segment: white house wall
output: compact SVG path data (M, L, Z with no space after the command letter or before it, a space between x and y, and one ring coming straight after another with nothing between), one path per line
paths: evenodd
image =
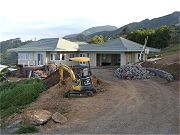
M47 63L56 63L58 66L60 63L70 66L76 65L79 63L72 61L68 60L70 59L70 54L74 54L75 57L79 57L80 56L78 55L82 53L77 53L69 52L68 53L58 52L60 54L65 54L65 60L51 60L50 58L50 54L53 53L57 53L55 52L47 52ZM83 53L85 57L87 57L87 53Z
M69 61L70 57L70 53L72 54L73 52L68 52L64 53L65 55L65 60L50 60L51 53L56 53L54 52L31 52L33 53L33 57L32 60L26 60L18 59L18 63L19 65L23 65L38 66L38 54L43 54L43 65L50 63L56 63L58 65L61 63L65 64L69 66L77 65L77 62ZM127 58L130 54L131 56L131 62L136 62L140 61L138 59L138 54L140 53L126 53L122 52L121 54L120 52L121 61L120 59L121 65L121 66L124 65L128 64ZM95 53L83 53L85 57L89 57L91 61L90 60L90 64L92 67L96 67L97 65L97 54ZM75 57L79 57L80 52L75 52L74 51ZM102 54L100 56L100 66L103 61ZM106 61L112 62L111 61L110 57L107 57ZM28 52L21 52L24 53L30 53ZM106 56L111 56L111 54L110 54Z
M46 52L19 52L18 54L19 56L19 53L24 53L22 54L31 53L33 54L33 58L31 60L27 59L22 60L24 59L19 59L18 57L18 65L24 65L28 66L26 65L33 66L37 66L38 64L38 54L43 54L43 65L45 65L47 60L46 59Z
M90 64L92 67L96 67L96 53L89 53L90 63Z
M49 59L48 63L57 63L55 64L60 65L60 63L70 66L74 65L73 64L73 62L71 61L69 61L70 56L69 58L70 54L71 53L64 53L65 57L65 59L63 60L51 60L50 58L50 54L52 53L49 53L49 56L48 61ZM61 52L61 54L62 54L62 53Z
M124 65L126 65L126 57L125 53L121 53L121 66Z
M19 54L18 52L18 65L34 65L34 53L31 54L33 54L33 58L31 59L19 59L20 55L19 57L20 54L26 54L30 52L20 52Z

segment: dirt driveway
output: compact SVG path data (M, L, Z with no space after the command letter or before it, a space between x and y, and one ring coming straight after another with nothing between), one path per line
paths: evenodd
M106 82L107 82L106 91L98 94L93 97L85 98L72 98L68 99L69 104L71 104L71 110L67 116L69 120L65 125L59 125L57 124L53 125L53 130L51 129L43 131L43 133L50 133L83 134L106 134L125 133L156 134L175 134L179 133L179 82L168 83L164 80L158 78L149 80L118 80L112 76L113 70L109 69L94 69L93 72L96 76Z

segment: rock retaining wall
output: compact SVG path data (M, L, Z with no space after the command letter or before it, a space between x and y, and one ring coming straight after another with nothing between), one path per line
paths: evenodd
M139 65L126 65L122 66L118 68L114 71L114 76L115 76L120 79L132 79L130 80L139 79L149 79L153 77L154 76L158 76L167 80L168 81L173 81L174 79L174 77L169 73L163 70L152 68L144 68Z

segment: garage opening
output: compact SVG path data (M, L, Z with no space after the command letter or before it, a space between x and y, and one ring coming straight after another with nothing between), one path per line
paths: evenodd
M97 66L116 66L120 65L121 55L119 54L97 54L97 58L96 56L97 60L96 59L97 62Z

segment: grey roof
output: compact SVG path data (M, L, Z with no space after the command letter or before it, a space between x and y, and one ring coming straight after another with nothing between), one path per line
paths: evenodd
M127 52L136 51L138 52L142 50L143 49L143 45L139 44L134 42L121 37L121 38L116 39L112 40L110 40L108 41L103 44L98 45L94 44L87 44L79 45L79 50L82 51L87 51L98 52L96 51L100 52L102 51L103 52ZM150 51L151 52L159 52L160 50L158 49L147 47Z
M48 38L46 39L42 39L38 41L32 42L23 46L17 48L9 49L11 51L15 51L19 52L24 51L62 51L78 51L76 50L83 52L131 52L133 51L138 52L142 50L143 49L143 45L136 43L132 41L128 40L124 38L120 38L108 41L103 44L99 45L95 44L89 44L82 42L72 42L64 39L54 38ZM158 52L161 50L157 49L148 47L150 52Z
M29 43L23 46L17 48L9 49L11 51L20 51L18 52L23 51L54 51L56 48L59 38L45 38L47 39L43 39Z

